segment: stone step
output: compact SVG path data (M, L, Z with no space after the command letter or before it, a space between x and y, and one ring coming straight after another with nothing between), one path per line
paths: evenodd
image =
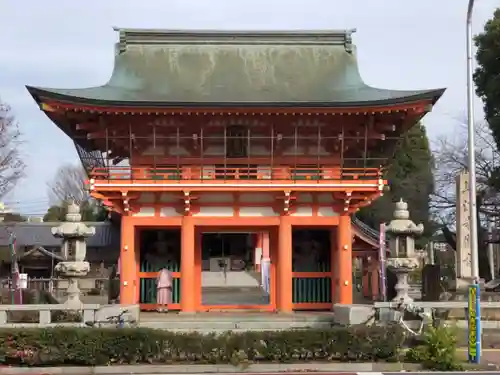
M284 321L278 322L274 321L268 322L240 322L236 323L230 322L179 322L140 322L140 326L148 328L187 332L191 331L200 332L214 332L237 331L262 331L277 330L300 329L314 328L323 329L331 328L332 323L328 322L302 322Z
M142 312L140 315L140 322L162 322L169 323L186 322L195 323L202 322L206 324L211 324L212 322L235 323L249 322L266 323L291 322L300 322L304 323L319 322L324 322L329 323L333 322L333 313L301 313L285 314L245 312L235 313L231 312L227 313L222 312L190 314L166 313L164 314L152 312Z

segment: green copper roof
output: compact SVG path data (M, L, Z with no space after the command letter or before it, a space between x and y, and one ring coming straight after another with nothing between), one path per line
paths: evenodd
M116 46L115 63L111 79L103 86L79 89L57 89L27 87L34 97L51 97L63 101L101 105L163 106L232 104L273 105L279 104L302 105L356 106L393 104L423 99L437 100L443 93L443 89L431 90L397 91L374 88L366 85L359 74L355 50L351 40L352 30L338 31L284 32L234 32L143 30L119 29L120 39Z

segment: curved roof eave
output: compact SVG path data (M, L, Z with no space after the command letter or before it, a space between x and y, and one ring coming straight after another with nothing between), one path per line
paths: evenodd
M404 91L379 89L370 87L363 88L363 98L346 101L325 100L319 101L296 101L292 100L282 101L265 101L243 100L221 101L203 100L191 101L163 100L159 97L146 100L141 99L140 93L128 91L120 88L105 85L97 87L78 89L57 89L26 86L33 98L39 103L46 99L77 106L135 108L204 107L255 107L259 108L272 107L298 107L308 108L312 107L327 108L386 107L408 103L430 100L434 105L446 90L444 88L425 90ZM351 92L350 96L356 95ZM126 97L131 97L127 101Z

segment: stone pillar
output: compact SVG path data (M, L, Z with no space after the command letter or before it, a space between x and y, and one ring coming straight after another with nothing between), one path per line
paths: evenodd
M337 232L338 272L339 282L337 287L338 295L338 303L349 305L353 303L352 269L352 236L351 219L349 215L341 215L339 217L338 234Z
M180 303L182 312L187 313L194 313L196 310L196 293L200 293L200 290L195 290L196 281L195 268L195 227L192 216L185 216L182 221L181 234L181 299Z
M278 274L277 291L278 295L277 302L277 308L279 312L289 313L293 311L292 290L292 279L293 275L292 268L292 226L289 216L282 216L279 227L278 252Z

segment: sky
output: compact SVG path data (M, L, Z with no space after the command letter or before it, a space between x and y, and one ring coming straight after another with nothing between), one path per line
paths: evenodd
M110 78L113 65L114 44L119 37L112 27L181 29L285 30L357 28L353 41L357 45L358 59L361 74L367 84L388 89L425 89L446 87L447 91L424 121L431 139L454 134L458 125L456 119L464 117L466 105L466 73L465 18L468 0L155 0L88 0L84 1L48 0L41 2L30 0L0 0L0 33L3 37L0 52L0 98L12 107L25 138L22 151L27 165L26 177L4 201L13 210L32 215L42 215L48 207L47 185L59 165L78 160L73 144L39 109L26 90L25 85L61 88L77 88L102 85ZM492 17L494 9L500 6L499 0L476 0L473 18L473 33L480 32L486 20ZM476 97L476 117L482 118L481 103Z

